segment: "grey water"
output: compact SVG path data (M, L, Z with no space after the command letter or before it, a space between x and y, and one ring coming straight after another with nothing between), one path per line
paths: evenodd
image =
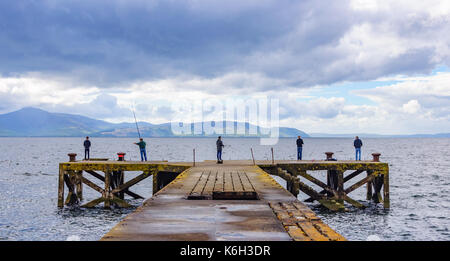
M368 209L360 210L350 208L350 212L340 213L332 213L313 203L307 203L324 222L350 240L366 240L375 236L381 240L450 240L450 199L449 195L450 181L450 138L368 138L363 140L364 144L362 152L363 159L370 160L372 152L380 152L382 161L390 163L390 184L391 210L384 210L381 204L375 204L365 201L365 188L354 191L350 196L368 205ZM0 240L65 240L70 239L97 240L134 209L121 209L105 210L100 207L93 209L69 208L57 209L57 196L58 163L68 160L67 153L73 152L78 153L78 159L83 155L82 138L0 138L0 222ZM215 159L215 139L207 138L147 138L149 160L192 161L192 149L196 149L196 161ZM295 138L282 138L275 146L261 146L258 138L224 138L225 147L222 159L251 159L250 148L253 148L256 159L271 159L270 147L274 148L275 159L296 159ZM331 151L335 153L334 157L340 160L353 159L352 139L342 138L306 138L303 153L303 159L320 160L325 158L324 152ZM126 160L139 160L139 153L134 139L124 138L92 138L91 157L116 159L116 152L126 152ZM152 183L150 177L132 189L147 198L152 196ZM85 202L97 198L98 193L85 187ZM138 206L144 201L128 199L133 206ZM305 195L300 194L299 199L306 199ZM276 178L283 185L283 180Z

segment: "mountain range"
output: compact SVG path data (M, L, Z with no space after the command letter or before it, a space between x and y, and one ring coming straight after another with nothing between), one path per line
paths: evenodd
M0 114L0 136L19 137L78 137L83 136L106 137L137 137L137 132L135 123L112 123L79 115L63 113L54 113L45 111L37 108L28 107L16 111L4 114ZM144 122L138 122L140 132L143 137L181 137L172 133L171 123L155 124ZM248 137L260 137L262 128L251 124L245 123L245 128L247 135L223 135L221 136ZM280 137L296 137L300 135L304 137L310 137L304 132L294 128L279 127L279 133ZM191 129L200 127L200 130L205 123L201 122L191 124ZM258 135L248 135L250 128L256 128ZM207 136L204 132L194 136L198 137L218 136L216 134ZM238 122L223 122L227 126L233 125L237 126ZM183 135L183 137L193 137L194 135Z
M380 134L364 133L342 134L317 133L309 133L310 137L319 138L353 138L357 136L365 138L450 138L450 133L446 133L426 134L396 134L386 135Z
M105 121L74 114L48 112L41 109L31 107L27 107L16 111L4 114L0 114L0 136L7 137L79 137L83 136L106 137L137 137L137 132L135 122L113 123ZM295 128L279 127L279 137L313 137L322 138L320 137L336 138L351 138L355 136L366 138L408 138L441 137L450 137L450 133L424 134L400 135L387 135L364 133L352 134L306 133ZM138 122L140 132L143 137L181 137L172 133L171 123L155 124L144 122ZM261 136L261 127L245 123L245 130L247 135L221 135L227 137L257 137ZM201 128L210 123L198 122L191 125L191 130ZM259 135L248 135L251 128L255 128ZM224 122L224 125L228 126L232 125L236 128L238 122ZM194 136L197 137L210 137L218 135L209 135L202 133ZM194 135L182 135L182 137L193 137Z

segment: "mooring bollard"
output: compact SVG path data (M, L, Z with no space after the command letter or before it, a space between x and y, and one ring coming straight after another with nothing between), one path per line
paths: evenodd
M256 165L253 153L253 149L251 148L250 147L252 159L253 161L253 165Z
M379 162L380 161L379 158L381 154L379 153L372 153L373 158L373 162Z
M76 158L77 154L75 153L70 153L66 155L70 156L69 157L69 162L75 162L76 160Z
M327 170L327 185L331 187L335 190L337 190L339 182L338 181L338 174L336 170ZM333 158L333 152L325 152L326 156L326 161L335 161L337 160ZM327 194L328 196L332 196L332 194L328 192Z
M118 161L125 161L125 157L126 153L120 152L116 154L118 155Z
M272 158L272 165L275 165L274 160L274 151L272 146L271 150Z
M112 184L115 186L113 187L118 187L124 184L124 172L122 171L113 171L112 174ZM122 152L118 152L120 153L117 153L118 157L118 161L125 161L125 157L126 153ZM119 198L123 200L124 199L124 195L125 191L127 192L129 191L127 190L123 191L119 192L121 193L116 194Z
M326 160L331 160L334 153L332 152L325 152L326 156Z
M371 183L372 183L374 191L374 195L373 193L372 198L374 201L374 202L378 203L383 201L381 194L381 190L384 184L384 174L383 174L376 177L375 178L372 182L368 183L368 185ZM372 153L373 158L373 162L380 162L380 153Z

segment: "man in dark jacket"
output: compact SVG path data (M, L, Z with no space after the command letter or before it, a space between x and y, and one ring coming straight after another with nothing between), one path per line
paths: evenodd
M146 142L142 139L144 138L140 138L140 141L138 143L134 143L134 144L139 146L141 158L141 161L147 161L146 148Z
M86 140L84 141L85 155L85 160L89 160L90 156L90 151L91 143L88 136L87 138L86 136Z
M298 160L302 160L302 147L304 143L302 139L301 140L301 136L298 136L298 139L296 140L297 148L297 158Z
M355 153L355 160L360 161L361 159L361 148L363 144L361 140L360 140L358 136L356 136L354 141Z
M224 146L222 140L221 141L221 136L219 136L216 142L217 150L217 163L221 163L223 162L221 157L222 153L222 149Z

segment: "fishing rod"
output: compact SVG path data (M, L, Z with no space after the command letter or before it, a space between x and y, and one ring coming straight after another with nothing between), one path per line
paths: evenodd
M138 125L138 124L135 113L134 105L132 105L132 109L134 117L137 130L139 136L139 140L141 137L140 131Z

